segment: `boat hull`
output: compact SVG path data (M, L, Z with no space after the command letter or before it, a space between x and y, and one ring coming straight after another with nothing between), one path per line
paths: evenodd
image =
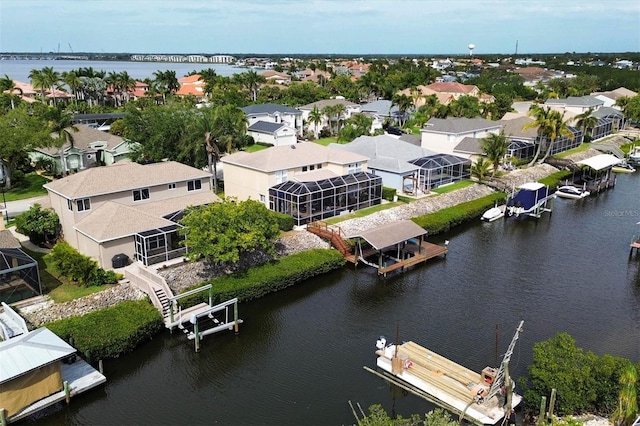
M577 192L567 192L562 190L563 186L554 193L558 197L569 199L580 199L588 197L590 194L590 192L579 188L577 188Z
M481 220L489 222L491 222L501 218L504 217L504 210L499 207L495 207L488 210L482 215Z
M379 368L398 379L430 395L444 407L455 411L475 423L491 425L496 424L504 417L506 407L502 405L496 395L485 401L477 402L478 391L488 391L490 385L482 381L480 375L412 342L408 342L398 346L398 357L403 358L400 362L402 366L399 372L394 373L392 358L395 352L395 346L391 345L382 350L377 351L378 357L376 363ZM515 408L523 400L520 395L513 393L511 407Z

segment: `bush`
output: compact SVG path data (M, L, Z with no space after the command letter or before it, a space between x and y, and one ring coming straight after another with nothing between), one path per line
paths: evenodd
M394 188L383 187L382 192L382 198L388 201L393 201L393 199L397 192L398 191Z
M275 212L273 212L273 215L276 219L278 223L278 226L281 231L288 231L292 230L295 224L294 218L291 216L286 214Z
M115 306L97 311L78 317L72 317L49 323L45 326L63 339L70 342L73 338L73 345L79 352L92 359L115 358L132 350L143 341L149 339L163 328L163 321L159 311L146 300L140 301L126 301Z
M431 235L447 231L452 227L465 222L478 218L489 208L493 207L496 202L504 201L506 194L498 192L481 198L463 203L412 219L417 224L423 228Z
M315 249L287 256L267 264L251 268L244 272L211 280L190 288L194 289L206 284L212 284L213 303L219 303L236 297L241 301L251 300L302 282L310 278L342 267L345 262L344 257L337 250L329 249ZM208 294L200 294L181 300L181 305L185 308L199 303L208 301Z
M78 283L83 286L94 286L106 284L114 284L118 282L118 275L113 271L106 271L100 267L96 261L89 257L83 255L65 242L58 242L46 257L61 274Z
M28 236L31 242L37 245L42 243L55 241L58 235L60 226L58 216L53 209L42 209L40 204L36 203L27 211L15 217L16 226L16 230L20 233Z
M574 174L569 170L561 170L554 173L538 181L551 189L555 189L559 186L561 181L568 178Z

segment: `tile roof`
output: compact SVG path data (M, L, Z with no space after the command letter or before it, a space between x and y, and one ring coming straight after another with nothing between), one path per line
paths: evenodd
M435 82L425 87L436 92L459 93L468 94L478 90L478 87L474 85L467 85L457 82Z
M200 81L201 75L199 74L195 74L188 76L178 79L179 84L184 84L195 83L199 81Z
M368 160L366 156L343 151L335 148L326 147L310 142L301 142L294 145L275 146L254 153L240 152L232 154L228 156L222 157L222 162L236 165L266 172L271 172L279 170L287 170L308 165L322 163L345 164L360 162Z
M488 120L481 118L472 118L456 117L454 118L441 119L439 118L431 118L426 125L421 131L424 132L438 133L455 134L463 133L480 130L494 129L501 126L498 122Z
M301 114L300 110L287 106L278 104L268 103L266 104L260 104L252 105L245 107L241 108L243 112L247 115L256 114L269 114L280 113L297 114Z
M60 194L69 199L75 199L141 188L170 183L211 177L210 173L173 161L168 161L143 165L132 162L120 162L109 166L89 168L78 173L44 184L45 189Z
M359 106L356 103L349 101L341 99L326 99L315 102L299 107L300 110L313 110L315 106L321 111L324 107L328 106L332 106L340 104L345 105L345 107L350 106Z

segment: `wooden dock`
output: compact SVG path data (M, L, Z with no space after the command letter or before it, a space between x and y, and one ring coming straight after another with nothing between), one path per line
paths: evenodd
M387 273L399 269L404 271L407 268L425 262L430 259L441 256L445 256L448 251L447 247L423 241L420 248L416 245L408 245L404 250L413 251L413 255L405 259L395 259L393 264L388 265L378 266L378 275L386 275Z

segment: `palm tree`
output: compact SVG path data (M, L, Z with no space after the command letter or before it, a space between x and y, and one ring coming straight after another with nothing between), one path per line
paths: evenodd
M59 107L49 109L47 116L49 128L52 134L56 137L53 143L60 151L60 158L63 175L68 173L64 147L66 143L70 143L70 148L74 148L74 139L72 134L79 131L78 127L74 126L72 120L73 118L70 112Z
M500 164L507 154L509 142L502 130L499 134L491 133L484 138L483 137L482 145L484 152L488 160L492 162L493 166L492 176L495 176Z
M470 171L472 176L477 178L479 182L483 182L489 175L489 171L491 167L491 163L488 161L486 161L484 157L481 157L471 166Z
M51 95L53 98L54 107L57 103L57 98L55 94L55 89L59 86L60 80L60 74L51 67L44 67L41 71L44 82L49 89Z
M117 78L118 85L125 102L128 102L130 99L130 92L134 90L136 86L136 81L129 75L127 71L122 71Z
M78 75L75 71L70 71L68 72L62 72L61 76L62 80L68 87L77 102L79 93L78 91L81 86L81 81Z
M11 104L11 109L15 109L15 104L14 99L15 97L14 92L17 91L21 96L23 92L20 88L16 86L14 81L7 75L0 79L0 93L7 92L9 96Z
M329 131L330 135L334 135L333 130L334 130L333 125L333 118L336 114L336 110L335 105L327 105L321 110L322 114L326 116L328 121Z
M523 131L532 128L537 128L537 132L538 146L535 154L528 166L532 166L538 159L542 148L546 133L545 133L549 123L550 108L544 108L537 104L532 104L527 115L533 116L535 120L523 126Z
M413 99L409 96L402 94L395 94L392 99L392 107L393 105L397 106L400 113L400 121L399 125L402 127L406 123L407 112L413 105Z
M45 100L44 91L47 87L47 83L45 79L41 70L34 69L30 71L29 76L28 76L32 85L34 89L38 90L39 88L41 97L41 101L46 103Z
M338 104L334 105L333 111L336 116L336 120L337 132L339 132L341 124L344 118L344 115L346 111L346 109L345 105L341 103L336 103Z
M257 72L253 70L250 70L242 76L242 80L244 85L250 92L252 101L255 102L257 98L257 94L259 85L266 82L266 80L264 76L257 74Z
M547 139L550 140L545 154L541 161L545 161L549 156L554 144L557 139L566 137L572 139L574 136L569 128L568 123L569 120L564 120L565 112L561 114L557 111L553 110L550 114L550 125L545 131Z
M310 123L314 124L314 136L316 140L319 138L318 125L323 122L322 121L323 114L320 111L316 105L310 113L308 118Z
M577 127L581 129L584 136L584 142L590 142L593 136L593 129L597 126L598 122L598 118L592 115L594 109L590 107L587 111L574 117L575 122Z
M163 102L167 103L166 102L166 96L169 94L175 93L180 87L176 74L174 70L170 70L164 71L159 70L153 73L154 77L155 77L154 82L159 92L162 93L163 98Z

